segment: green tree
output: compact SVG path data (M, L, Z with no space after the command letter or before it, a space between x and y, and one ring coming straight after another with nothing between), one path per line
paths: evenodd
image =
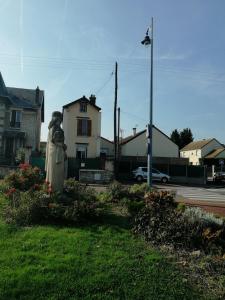
M180 149L180 134L176 128L175 130L173 130L170 136L171 140L178 146L179 146Z
M194 140L192 132L190 128L187 128L183 129L180 133L180 149L181 149Z
M177 145L179 146L179 149L181 149L194 140L192 132L190 128L185 128L181 131L176 130L178 129L173 130L170 136L172 141Z

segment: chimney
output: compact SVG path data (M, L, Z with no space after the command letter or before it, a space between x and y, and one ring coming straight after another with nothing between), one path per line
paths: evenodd
M133 134L135 137L136 133L136 128L137 127L133 128Z
M38 86L37 85L35 98L35 102L38 106L40 103L39 102L39 98L40 90Z
M90 104L95 105L96 105L96 96L92 94L91 94L90 98L89 96Z

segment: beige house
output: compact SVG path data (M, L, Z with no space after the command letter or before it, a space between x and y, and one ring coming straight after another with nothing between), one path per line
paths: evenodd
M65 143L67 146L67 153L68 157L73 158L81 159L91 158L95 158L100 156L101 130L101 108L96 105L96 98L93 94L89 99L84 96L81 98L74 101L63 106L63 126L65 137Z
M188 158L189 160L189 164L194 165L198 165L202 164L204 159L208 159L217 157L218 158L224 158L224 148L222 144L218 142L215 138L211 138L213 139L205 139L197 141L192 142L190 143L180 150L180 156L183 158Z
M36 89L27 89L10 87L6 87L0 72L0 159L1 163L8 163L12 164L15 162L15 158L19 150L30 153L33 150L40 150L40 145L41 123L44 122L44 92L37 87Z
M157 157L178 158L179 156L179 149L177 145L165 134L157 128L158 127L153 126L152 135L152 142L153 147L152 149L153 157ZM126 156L145 157L147 154L147 143L146 130L136 133L136 130L134 130L133 135L127 137L127 138L123 139L120 145L120 156Z

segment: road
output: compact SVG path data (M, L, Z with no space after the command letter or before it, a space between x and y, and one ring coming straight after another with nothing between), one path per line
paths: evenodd
M216 203L220 203L225 205L225 187L196 187L177 185L168 184L166 185L156 184L155 186L159 189L164 189L174 191L176 192L177 197L181 196L186 199L193 200L203 201Z
M165 185L157 184L155 186L159 189L171 190L172 191L176 192L176 200L180 202L184 202L192 206L198 206L210 212L212 212L222 216L225 216L225 187L195 187L176 185L169 184Z

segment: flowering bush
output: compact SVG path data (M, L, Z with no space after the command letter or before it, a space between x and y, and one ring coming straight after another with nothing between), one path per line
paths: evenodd
M51 223L79 223L85 221L85 222L99 216L104 209L104 205L97 199L95 191L71 179L65 182L65 193L63 194L56 192L52 192L49 182L44 182L40 184L34 183L29 190L25 191L17 189L13 187L4 190L6 201L3 210L3 216L7 223L17 224L21 226L34 224ZM30 171L30 166L23 168L25 172Z
M31 189L38 190L42 187L39 186L43 183L43 178L41 174L41 170L40 169L36 167L32 167L31 165L27 164L19 164L19 169L15 171L10 173L9 175L5 177L5 182L10 188L14 188L21 191L27 191Z

